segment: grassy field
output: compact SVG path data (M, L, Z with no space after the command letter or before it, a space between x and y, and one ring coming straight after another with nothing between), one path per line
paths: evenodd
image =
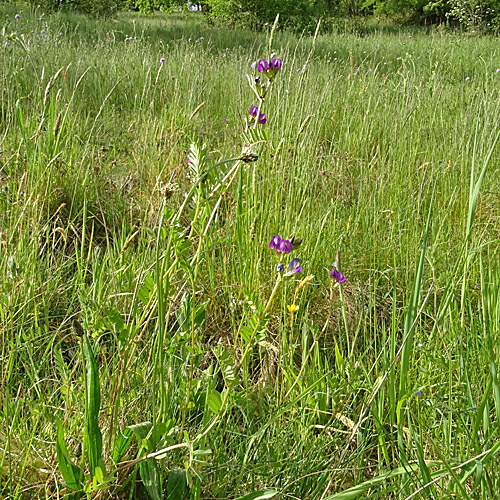
M64 13L53 15L4 4L0 6L0 477L0 496L5 499L76 498L228 499L495 499L500 491L500 388L497 376L500 310L500 178L499 174L500 52L497 38L471 37L442 30L341 29L295 36L277 31L269 44L271 26L259 34L205 25L198 17L140 17L127 12L112 20L91 20ZM284 62L271 84L251 64L273 53ZM274 235L304 240L290 255L278 254L268 245ZM263 85L269 86L262 104L267 123L255 127L248 113ZM286 276L291 257L300 258L301 273ZM330 276L333 261L347 277L342 284Z

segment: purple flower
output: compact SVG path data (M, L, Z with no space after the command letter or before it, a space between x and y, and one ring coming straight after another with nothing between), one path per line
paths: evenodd
M465 80L465 81L469 81L472 79L470 77L466 77Z
M344 283L346 280L346 278L344 274L334 267L330 273L330 276L331 278L336 280L337 283Z
M299 273L302 269L302 266L300 266L300 260L297 258L295 258L290 261L289 266L290 273L295 274Z
M225 117L223 117L223 121L226 122L227 120L227 118Z
M15 14L14 18L16 19L20 19L21 18L20 14Z
M421 390L417 392L416 391L415 396L419 397L423 396L423 392Z
M163 63L167 60L166 59L165 57L161 57L160 60L160 64L165 64Z
M253 63L252 61L251 68L254 69L255 69L257 63L255 60Z
M284 240L279 236L274 236L271 240L269 244L270 248L274 249L277 253L282 254L282 253L286 254L290 253L293 249L292 243L288 240Z
M200 134L203 136L205 135L203 131L202 130Z
M281 272L280 273L284 271L284 265L285 264L281 263L279 264L278 264L277 268L277 272Z
M260 73L268 71L270 66L268 61L266 59L262 59L258 61L258 63L257 68Z
M288 240L281 239L277 249L276 249L278 253L288 254L292 252L293 248L292 243Z
M282 62L280 58L274 57L270 62L270 67L274 70L278 70L281 68L282 64Z
M249 108L249 113L252 117L257 118L257 114L258 116L258 123L261 124L265 124L266 122L266 115L263 113L258 114L259 108L257 106L253 106Z
M270 248L277 250L279 244L281 240L281 237L279 236L274 236L271 240L269 244Z

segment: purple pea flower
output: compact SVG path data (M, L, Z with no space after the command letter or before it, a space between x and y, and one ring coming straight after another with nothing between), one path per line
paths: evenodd
M270 62L270 67L274 70L278 70L280 69L282 65L282 61L280 58L274 57Z
M343 283L347 280L346 279L345 275L341 272L334 266L331 272L330 271L330 276L331 278L336 280L337 283Z
M16 19L20 19L21 18L20 14L16 13L18 14L15 14L14 18Z
M266 119L266 114L261 113L259 116L258 123L261 124L265 124L267 120Z
M165 57L161 57L160 60L160 64L165 64L163 63L167 60L166 59Z
M270 248L276 250L277 253L282 254L282 253L286 254L290 253L293 249L292 243L288 240L283 239L279 236L274 236L271 240L269 244Z
M258 61L257 68L260 73L264 73L268 71L270 66L268 61L266 59L262 59Z
M277 250L278 253L288 254L292 252L293 248L292 244L289 240L281 239L276 250Z
M281 263L277 265L277 272L281 273L282 272L284 271L284 265L285 264Z
M278 246L281 241L281 237L279 236L274 236L271 240L269 244L270 248L273 249L277 250Z
M297 258L295 258L290 261L289 266L290 273L295 274L299 273L302 269L302 266L300 266L300 260Z
M258 109L258 107L256 106L251 106L249 110L249 114L254 117L257 117Z

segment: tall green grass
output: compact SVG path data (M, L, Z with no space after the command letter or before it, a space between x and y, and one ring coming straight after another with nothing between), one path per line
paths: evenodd
M237 32L204 25L198 18L124 15L105 22L2 5L0 59L0 458L3 498L45 498L67 494L72 472L76 486L116 498L236 498L259 490L289 498L496 498L500 394L497 373L499 258L498 136L500 57L495 38L469 38L454 33L409 31L359 33L343 30L327 35L275 33L271 49L285 62L265 105L269 138L241 136L254 97L246 81L253 61L268 56L268 33ZM305 239L295 252L304 268L300 276L276 282L276 260L267 243L276 234ZM328 275L338 250L347 281L340 289ZM238 160L249 143L259 160L248 163ZM286 307L297 304L293 317Z

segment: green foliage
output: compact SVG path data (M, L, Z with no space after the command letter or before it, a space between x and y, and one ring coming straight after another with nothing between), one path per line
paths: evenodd
M235 500L263 500L267 499L272 498L278 494L279 493L275 490L267 489L269 490L263 490L255 492L253 492L238 498Z
M500 19L500 2L497 0L449 0L449 4L450 8L448 14L449 18L458 21L462 27L471 32L486 32L491 31L497 27L497 20Z
M366 0L364 7L375 7L375 12L387 15L396 19L401 18L415 22L423 22L428 20L435 23L442 23L450 21L457 23L463 28L469 31L486 32L495 30L497 26L498 12L500 12L500 2L496 0L384 0Z
M242 3L236 0L207 0L208 12L209 17L231 22L252 28L261 29L266 25L271 24L279 13L280 17L280 25L287 27L301 29L305 27L314 27L317 21L317 18L327 13L327 4L321 0L317 1L313 0L250 0Z
M46 12L64 11L68 12L69 11L77 12L94 17L108 17L116 15L119 11L128 7L129 0L28 0L28 3L32 4L34 8L39 8Z
M99 425L100 398L100 388L99 375L96 361L89 341L86 335L83 336L83 352L85 361L86 381L85 425L85 438L84 445L85 449L88 454L89 466L91 475L94 476L97 467L103 467L102 446L102 437Z
M57 458L60 472L68 488L74 491L83 491L82 477L84 472L72 462L65 443L64 436L64 432L61 423L58 422L56 445ZM82 496L81 492L79 496Z
M52 14L37 12L0 4L5 39L0 51L0 126L0 498L102 497L205 498L270 498L273 494L298 498L370 498L438 496L478 500L495 497L500 488L500 395L497 360L500 263L498 245L499 179L496 175L499 98L495 39L411 28L359 26L358 19L331 33L298 37L277 30L271 49L283 59L283 66L264 102L268 120L265 129L244 129L248 108L263 96L251 64L270 52L266 34L206 25L200 16L119 14L114 20L88 18L65 10ZM267 246L274 234L304 238L299 250L303 274L277 280L276 265L281 258ZM391 367L416 306L434 283L401 364ZM336 287L328 274L340 248L346 283ZM343 450L347 450L341 467L335 465Z

